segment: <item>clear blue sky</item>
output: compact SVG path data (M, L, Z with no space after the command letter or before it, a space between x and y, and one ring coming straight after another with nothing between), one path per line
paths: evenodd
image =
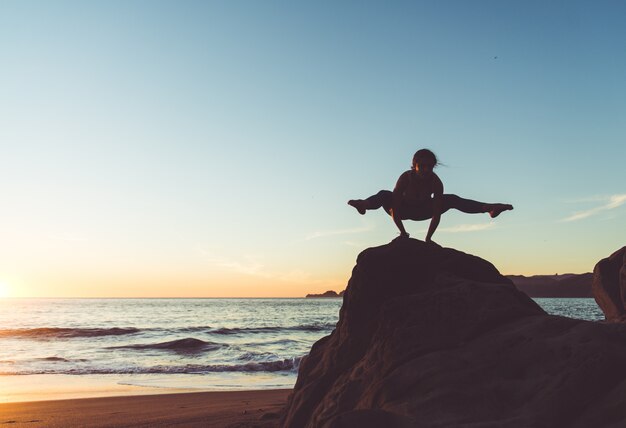
M431 147L445 165L437 170L447 192L487 202L510 202L516 209L492 220L486 215L445 214L435 241L486 258L506 274L535 274L591 271L595 263L626 243L624 224L626 216L626 4L618 1L544 1L312 2L238 1L202 2L111 1L3 1L0 5L0 278L4 293L16 296L292 296L344 287L359 251L391 241L398 231L382 210L360 217L345 201L392 188L418 148ZM406 224L413 237L423 238L428 222Z

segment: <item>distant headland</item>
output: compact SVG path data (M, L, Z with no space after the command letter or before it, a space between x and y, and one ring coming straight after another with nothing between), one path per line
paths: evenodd
M541 275L537 275L528 277L520 275L507 275L506 277L512 281L518 289L531 297L564 298L593 297L591 287L592 287L593 273L574 274L568 273L569 274Z
M321 294L308 294L307 293L306 298L334 298L343 297L345 290L338 293L332 290L329 290Z
M512 281L518 289L526 294L530 297L547 298L581 298L592 297L592 285L593 273L587 273L579 274L565 273L567 274L543 275L526 276L520 275L507 275L506 277ZM343 296L345 290L338 293L332 290L319 294L307 294L305 298L337 298Z

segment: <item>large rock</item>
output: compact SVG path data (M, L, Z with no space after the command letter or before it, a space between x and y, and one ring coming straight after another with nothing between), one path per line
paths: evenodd
M390 244L366 250L360 254L345 294L338 324L333 333L314 344L309 355L301 363L297 382L281 420L283 427L495 427L626 427L626 325L608 325L548 315L485 260L451 249L438 247L414 240L396 240Z
M593 295L598 305L604 313L607 321L616 322L626 322L626 247L622 247L607 258L600 260L594 268L592 286Z

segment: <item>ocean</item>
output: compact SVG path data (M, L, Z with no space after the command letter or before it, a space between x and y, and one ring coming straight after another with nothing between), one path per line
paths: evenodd
M65 391L63 398L131 393L207 390L291 388L295 383L299 362L308 352L313 343L335 329L342 298L312 299L0 299L0 402L57 398L61 389ZM589 320L602 320L603 315L592 298L554 299L535 299L548 313Z

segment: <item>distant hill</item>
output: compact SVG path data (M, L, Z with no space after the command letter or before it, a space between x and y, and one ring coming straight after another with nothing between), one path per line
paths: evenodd
M591 289L593 273L575 274L568 273L559 275L537 275L528 277L521 275L506 275L512 281L520 291L522 291L531 297L559 297L563 298L586 297L593 297ZM345 290L339 293L330 290L320 294L307 294L305 298L333 298L342 297Z
M518 275L506 275L517 287L521 291L532 297L592 297L591 287L593 275L592 273L586 273L582 274L542 275L531 276L529 277Z
M342 297L344 293L344 291L339 292L341 293L337 293L334 291L330 290L320 294L308 294L307 293L306 298L333 298Z

